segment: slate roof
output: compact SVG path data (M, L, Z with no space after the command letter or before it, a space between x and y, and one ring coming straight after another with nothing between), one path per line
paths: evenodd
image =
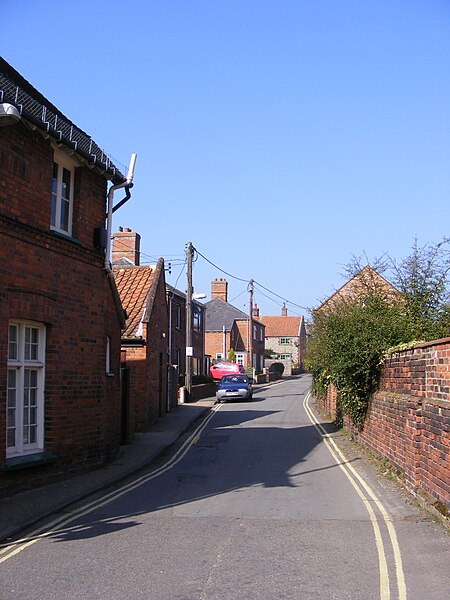
M258 320L265 325L265 337L300 337L300 329L303 317L299 316L260 316Z
M205 331L222 331L224 325L227 330L230 330L235 320L248 320L250 316L239 309L219 298L214 298L203 305L206 307Z
M126 323L125 329L122 333L122 338L142 338L142 323L146 321L150 294L155 278L155 274L156 270L155 266L138 266L128 267L113 267L114 276L115 280L123 307L128 317Z
M187 299L187 294L170 285L166 283L166 291L185 300ZM193 298L192 299L192 304L194 304L198 306L203 308L205 305L201 302Z

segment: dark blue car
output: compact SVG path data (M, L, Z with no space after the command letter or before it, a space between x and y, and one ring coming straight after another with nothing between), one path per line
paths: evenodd
M233 374L231 375L226 375L221 378L216 390L216 398L217 402L225 402L228 400L252 400L253 388L247 376L239 374Z

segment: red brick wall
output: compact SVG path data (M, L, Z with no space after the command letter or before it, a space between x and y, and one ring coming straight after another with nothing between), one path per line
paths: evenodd
M30 132L20 123L13 127L0 127L0 494L14 491L101 464L116 453L119 442L119 381L120 323L109 281L103 267L103 255L93 247L94 228L104 226L106 180L94 171L80 165L76 172L72 239L65 239L50 232L50 205L53 151L49 142L36 132ZM57 456L58 460L51 465L12 472L4 471L5 451L6 359L7 353L8 321L13 318L37 321L46 325L45 409L44 450ZM112 374L106 375L106 335L111 338Z
M153 284L149 294L149 308L148 322L144 324L143 346L136 346L123 345L123 349L126 353L126 365L129 369L129 393L130 411L132 415L132 432L144 432L160 418L166 414L167 394L168 325L168 311L166 301L166 295L164 271L164 264L162 260L157 266Z
M213 360L215 359L217 353L223 353L223 333L221 332L209 331L205 333L205 354L210 355ZM230 347L230 333L228 330L226 333L226 351L228 351Z
M153 298L152 308L146 328L146 340L147 344L146 367L147 424L154 423L166 414L168 339L168 311L166 297L166 290L164 270L164 263L159 265L155 275L157 283Z
M372 398L362 431L357 431L347 417L344 424L356 439L379 455L389 460L393 466L403 473L407 485L415 493L423 492L427 495L450 506L450 338L423 344L392 354L384 363L378 392ZM327 400L321 405L335 416L336 392L330 388Z

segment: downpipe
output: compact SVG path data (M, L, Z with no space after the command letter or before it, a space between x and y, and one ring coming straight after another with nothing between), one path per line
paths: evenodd
M133 184L134 171L137 154L134 152L131 156L127 176L125 181L119 184L112 185L108 191L107 200L107 232L105 256L105 260L104 267L109 276L113 276L111 268L110 256L111 248L112 215L113 213L113 200L115 191L122 188L126 188L127 200L130 196L130 188Z

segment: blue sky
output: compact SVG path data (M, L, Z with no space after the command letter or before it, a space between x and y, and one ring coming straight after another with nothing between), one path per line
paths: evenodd
M316 306L344 282L343 266L364 253L372 260L386 253L397 260L409 254L416 236L420 244L435 243L450 233L450 1L446 0L140 0L99 2L95 0L17 0L0 4L0 54L81 129L87 132L125 170L132 152L138 153L132 199L115 214L113 228L129 227L141 234L142 262L152 262L161 255L173 266L167 282L185 290L184 247L188 240L209 262L199 255L193 269L195 291L209 294L211 279L224 276L229 282L229 301L245 311L248 307L247 280L252 278L268 289L255 288L255 301L264 315L278 315L285 298L289 314L309 315L305 309Z

